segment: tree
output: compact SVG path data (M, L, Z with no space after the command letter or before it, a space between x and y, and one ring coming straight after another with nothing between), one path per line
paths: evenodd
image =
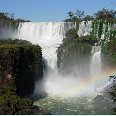
M70 38L75 39L77 36L77 30L73 28L69 29L65 35L66 37L70 39Z
M10 15L11 19L14 19L14 13L13 13L11 14Z
M92 16L88 15L84 17L83 20L85 21L89 21L94 19Z
M76 13L76 15L80 20L84 15L84 11L81 11L77 9L75 15Z
M8 19L8 13L6 12L4 13L0 12L0 19Z
M74 15L74 13L70 11L69 13L68 11L68 17L69 15L70 19L72 19Z
M96 19L100 19L104 20L116 18L116 11L110 10L103 8L103 9L98 11L98 12L94 14Z

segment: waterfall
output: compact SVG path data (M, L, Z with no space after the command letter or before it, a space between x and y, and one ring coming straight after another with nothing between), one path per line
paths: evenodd
M56 51L58 47L59 47L62 42L63 39L65 35L65 33L70 27L71 29L71 23L59 22L44 22L34 23L30 22L26 22L24 23L20 23L18 29L18 38L26 40L32 42L33 44L37 44L41 46L42 50L43 58L45 61L48 69L53 71L53 72L57 72L57 53Z
M90 34L92 31L92 21L86 21L88 22L83 21L79 24L79 28L78 32L79 38L81 36L90 35Z
M91 73L91 80L94 81L95 81L94 78L97 74L98 78L100 78L98 77L102 74L102 70L101 55L101 46L93 46L92 49L92 54L90 67ZM105 89L103 88L107 85L108 81L107 79L103 81L101 81L101 78L95 82L94 83L93 87L95 90L95 88L101 91L103 89Z
M91 74L93 75L101 73L101 47L99 46L93 46L92 48L92 52L91 65Z
M73 27L73 29L75 25L71 25L73 24L69 22L42 22L36 23L30 22L26 22L24 23L20 23L18 28L17 37L17 38L26 40L31 42L34 44L38 44L42 49L42 54L43 60L44 60L47 67L47 74L45 70L44 78L45 77L43 81L44 81L44 87L48 95L64 95L68 96L69 94L73 95L76 93L80 94L88 91L88 93L90 89L94 90L94 88L104 85L106 82L101 81L98 77L98 80L96 77L94 80L94 77L97 73L97 75L101 74L101 47L99 46L93 46L92 49L92 55L90 65L90 69L89 67L91 74L90 74L85 75L89 78L82 78L82 75L75 75L75 78L72 73L65 77L65 76L58 74L57 73L57 51L58 47L62 44L62 41L65 36L65 34L69 29ZM86 21L88 22L82 21L79 25L79 30L77 30L77 32L80 37L82 36L91 35L91 34L94 30L94 33L92 33L98 37L99 34L98 31L100 27L98 23L97 23L93 25L93 22L91 21ZM101 35L104 36L104 37L101 38L105 38L105 33L106 28L104 24L103 27ZM78 72L78 66L75 70L75 72ZM36 84L39 89L38 85L40 84ZM97 79L99 83L96 82ZM107 29L110 30L110 29L111 28ZM94 87L91 86L94 85ZM92 79L92 83L91 81Z

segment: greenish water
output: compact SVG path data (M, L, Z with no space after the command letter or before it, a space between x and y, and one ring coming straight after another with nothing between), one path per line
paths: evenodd
M113 109L114 106L112 102L108 100L96 100L96 101L92 99L84 97L78 97L70 98L54 97L46 97L48 98L41 99L35 102L34 105L36 105L40 107L44 110L51 113L51 114L58 115L75 115L79 114L80 115L92 115L90 114L95 115L109 115L114 114Z

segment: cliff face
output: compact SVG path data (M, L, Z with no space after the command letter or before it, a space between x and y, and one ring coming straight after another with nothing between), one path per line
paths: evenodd
M72 38L72 41L68 41L64 42L63 43L58 49L58 67L59 71L63 74L70 74L72 71L74 75L79 75L76 73L79 73L81 75L84 73L81 71L85 71L88 72L84 74L87 74L89 71L89 69L87 68L89 64L90 60L92 47L90 43L80 42L78 42L78 39L74 39L74 41ZM66 39L68 40L67 37ZM78 68L78 72L77 71Z
M116 38L115 38L111 40L110 41L103 45L102 46L102 61L104 68L111 67L112 67L116 68Z
M2 84L3 83L5 79L9 79L13 78L15 81L16 89L16 93L21 96L24 96L32 94L34 89L35 83L35 81L42 78L43 74L42 56L41 49L39 46L29 45L30 46L13 45L0 45L0 84Z
M81 72L81 70L86 71L87 69L87 73L89 71L87 67L88 67L90 61L92 46L97 45L102 47L101 49L102 59L102 63L107 65L108 66L115 63L116 56L114 52L112 51L115 51L115 39L116 31L115 26L116 20L114 19L110 20L99 20L87 21L83 21L79 23L75 23L75 27L70 29L67 32L65 36L66 36L63 40L63 44L59 47L58 52L58 68L60 72L65 73L69 73L74 71L75 67L77 68L78 67L80 71L78 72ZM106 67L105 65L103 66Z

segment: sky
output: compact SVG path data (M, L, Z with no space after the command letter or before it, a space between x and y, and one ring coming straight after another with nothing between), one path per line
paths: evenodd
M67 13L70 11L76 12L76 9L83 10L85 11L85 15L88 15L86 14L92 15L99 10L103 8L111 9L116 10L116 4L114 6L114 4L116 1L116 0L0 0L0 12L3 12L14 13L16 19L17 18L23 18L23 19L32 21L37 22L41 21L45 22L46 21L62 21L68 17Z

